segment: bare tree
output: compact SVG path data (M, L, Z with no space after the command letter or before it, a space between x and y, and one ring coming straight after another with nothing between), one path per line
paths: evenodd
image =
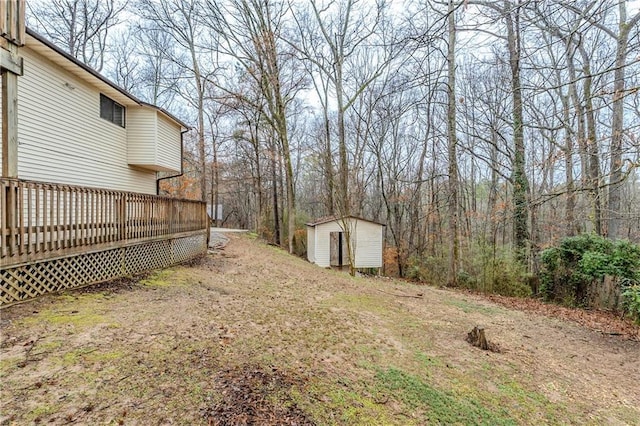
M447 129L448 151L448 182L449 222L449 236L451 240L450 245L448 283L450 285L457 285L458 273L459 251L458 220L459 209L458 192L458 170L456 126L456 90L455 86L456 82L455 76L456 70L456 29L455 14L456 6L454 0L449 0L448 4L447 15L448 40L447 47Z
M530 237L528 224L529 208L529 183L526 171L526 161L524 135L523 89L521 82L522 38L521 20L523 4L521 0L503 0L494 2L477 1L473 3L493 11L502 22L506 31L506 36L485 30L506 43L509 67L511 72L511 84L512 118L511 122L513 137L512 172L511 176L513 208L513 238L516 255L521 263L526 263Z
M291 254L294 250L294 243L296 212L294 175L287 123L287 109L296 92L303 86L304 81L293 66L283 68L283 63L288 59L291 66L291 57L280 45L285 9L269 0L235 0L225 3L206 0L206 8L210 17L209 21L210 28L224 40L223 51L233 57L242 68L248 77L254 81L253 87L259 90L264 103L252 105L263 113L262 117L273 130L281 150L285 171L287 200L288 248ZM238 93L233 94L245 102L252 103L251 99ZM229 90L221 86L221 90Z
M103 69L108 38L111 29L120 22L120 17L127 4L127 0L48 0L44 1L31 1L26 3L29 14L28 21L36 30L41 32L57 45L62 47L70 54L98 71Z
M378 78L389 63L393 56L390 49L384 47L381 41L384 37L384 24L386 5L381 1L376 1L374 7L357 0L343 0L336 2L327 2L311 0L308 8L297 7L294 11L294 16L298 32L298 39L291 43L305 61L310 62L325 86L331 85L335 102L338 152L338 174L337 185L331 185L330 189L336 189L336 209L343 218L347 218L351 213L349 182L349 158L345 125L347 111L354 104L365 88ZM355 74L354 64L363 65L354 60L369 48L369 63L375 65L359 69L362 73L351 88L346 85L347 76ZM346 247L349 259L351 273L355 274L355 252L352 244L349 226L345 220L344 227ZM383 56L377 58L374 53L373 48Z
M180 61L177 62L173 59L179 57L172 34L159 28L156 22L150 21L143 21L133 28L136 44L135 52L137 56L139 76L139 83L136 87L132 87L132 93L152 104L168 108L176 97L179 91L180 81L184 73Z
M607 234L609 238L616 239L621 237L621 198L623 175L623 153L625 98L628 95L625 82L625 73L627 66L627 59L629 48L629 38L632 31L638 31L637 25L640 21L640 11L628 18L626 0L618 0L618 32L614 31L600 22L593 20L592 24L598 27L613 39L616 43L615 66L613 72L613 83L611 141L611 149L609 189L607 207L609 218L607 222Z
M201 34L201 26L199 5L197 0L138 0L137 6L142 17L156 24L152 29L156 31L167 31L171 36L174 42L184 50L184 56L174 50L177 55L170 58L188 74L195 90L195 96L191 90L181 93L184 99L195 107L197 118L197 129L198 141L197 145L199 168L200 197L204 202L207 198L206 173L205 127L205 98L207 81L211 80L216 68L213 61L208 61L208 69L203 68L203 62L209 59L211 50L207 51L203 47L205 42Z
M111 55L113 59L113 68L109 74L112 80L119 86L132 93L140 86L144 77L141 72L140 59L136 47L137 40L132 31L128 30L117 32L114 36L118 41Z

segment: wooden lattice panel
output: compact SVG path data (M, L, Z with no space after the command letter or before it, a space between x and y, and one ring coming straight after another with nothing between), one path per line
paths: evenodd
M142 271L161 268L173 264L171 253L171 240L165 240L163 241L157 241L142 245L133 246L128 248L125 259L126 271L130 274L136 273Z
M193 258L206 251L206 237L202 235L194 236L171 240L172 246L173 246L171 251L173 256L172 263L179 263Z
M146 243L91 253L43 261L15 267L0 269L0 305L4 305L49 293L109 280L147 270L161 268L190 259L206 251L206 235L197 235L188 237Z

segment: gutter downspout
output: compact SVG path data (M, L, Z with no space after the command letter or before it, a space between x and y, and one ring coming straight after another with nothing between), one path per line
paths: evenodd
M156 180L156 195L160 195L160 181L163 180L180 177L183 176L184 172L183 167L183 156L184 148L183 139L183 135L189 131L189 129L184 129L186 130L181 131L180 135L181 137L181 156L180 173L175 175L158 178Z
M180 173L175 175L158 178L156 180L156 194L160 196L160 181L163 180L180 177L184 175L183 163L183 159L184 147L183 138L184 134L191 130L187 128L180 133L181 139L181 162ZM209 244L211 236L211 230L209 225L207 228L206 246L209 247Z

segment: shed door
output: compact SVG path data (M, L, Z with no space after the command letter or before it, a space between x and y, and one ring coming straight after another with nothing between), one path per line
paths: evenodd
M330 265L339 267L343 266L343 253L346 248L343 244L343 232L330 232Z

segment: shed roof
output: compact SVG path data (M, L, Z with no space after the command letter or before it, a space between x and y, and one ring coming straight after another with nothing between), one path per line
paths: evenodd
M345 216L328 216L317 219L313 222L306 223L307 226L314 227L318 225L335 221L344 220L342 219L350 218L367 222L375 224L382 226L386 226L386 224L379 222L367 219L353 215L349 215Z
M111 81L97 71L80 61L51 42L44 37L28 27L26 29L26 46L31 49L39 53L62 68L89 83L100 88L105 94L115 98L116 101L125 105L135 105L148 107L156 110L164 115L185 129L191 129L188 125L166 110L157 106L143 101Z

